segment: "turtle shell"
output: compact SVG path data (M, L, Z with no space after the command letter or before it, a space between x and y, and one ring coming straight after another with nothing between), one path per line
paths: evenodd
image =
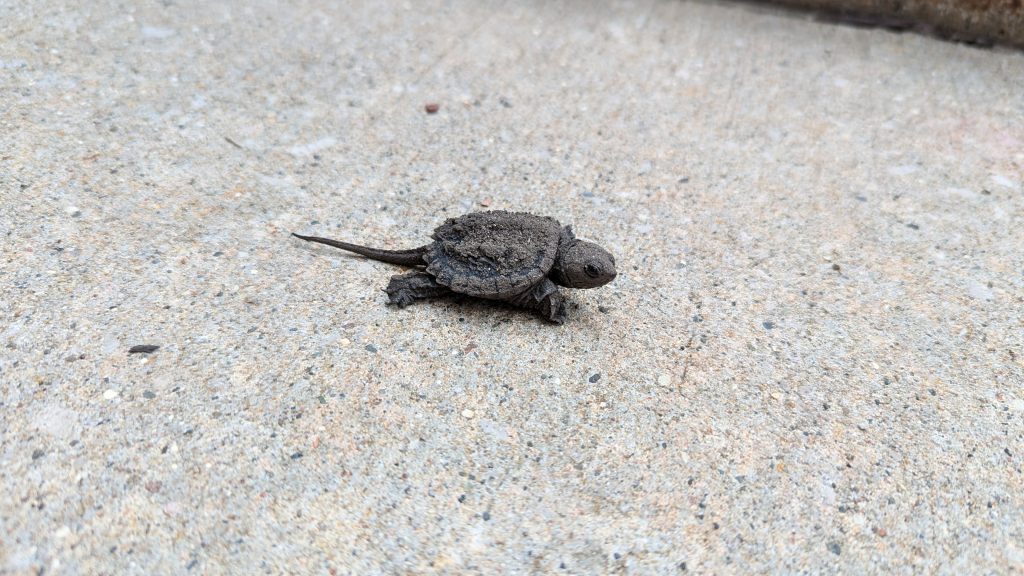
M436 281L456 292L482 298L505 299L516 295L535 285L547 276L554 263L559 243L561 226L555 219L523 213L491 211L473 213L450 219L436 229L432 236L435 241L429 248L424 258L427 263L426 271L435 277Z

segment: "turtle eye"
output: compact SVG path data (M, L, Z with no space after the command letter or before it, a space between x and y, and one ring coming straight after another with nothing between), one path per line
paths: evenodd
M587 264L584 268L584 272L588 277L593 278L597 278L599 275L599 271L597 267L591 264Z

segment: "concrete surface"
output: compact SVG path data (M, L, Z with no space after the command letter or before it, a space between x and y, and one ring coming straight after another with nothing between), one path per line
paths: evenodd
M183 2L121 3L105 0L72 10L59 2L0 3L0 221L2 228L0 359L0 570L5 574L336 574L1019 573L1024 565L1024 250L1024 56L875 31L849 29L731 6L665 1L638 3L476 3ZM615 252L621 276L606 289L573 293L570 321L559 329L511 309L454 301L390 310L380 289L396 269L288 238L293 230L396 246L416 245L445 217L484 206L529 210L558 217ZM138 343L161 346L149 356L126 353Z

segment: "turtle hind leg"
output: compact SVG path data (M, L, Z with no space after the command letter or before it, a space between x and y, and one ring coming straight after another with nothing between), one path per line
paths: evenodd
M512 304L535 312L548 321L561 325L566 320L566 307L565 300L555 284L550 279L546 278L526 291L508 300Z
M425 299L439 297L451 294L450 289L437 283L432 275L422 272L411 272L406 274L392 276L385 291L389 297L389 303L403 308L411 304L418 299Z

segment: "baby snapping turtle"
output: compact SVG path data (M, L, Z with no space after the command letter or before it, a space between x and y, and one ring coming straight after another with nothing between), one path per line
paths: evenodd
M403 308L417 300L457 293L505 302L537 312L546 319L559 324L565 321L565 303L556 285L572 288L596 288L616 278L615 263L613 256L596 244L575 238L570 226L562 226L553 218L506 211L475 212L447 220L433 232L431 244L408 250L382 250L324 238L292 234L300 239L330 245L380 261L408 266L424 267L418 271L393 276L386 290L390 303Z

